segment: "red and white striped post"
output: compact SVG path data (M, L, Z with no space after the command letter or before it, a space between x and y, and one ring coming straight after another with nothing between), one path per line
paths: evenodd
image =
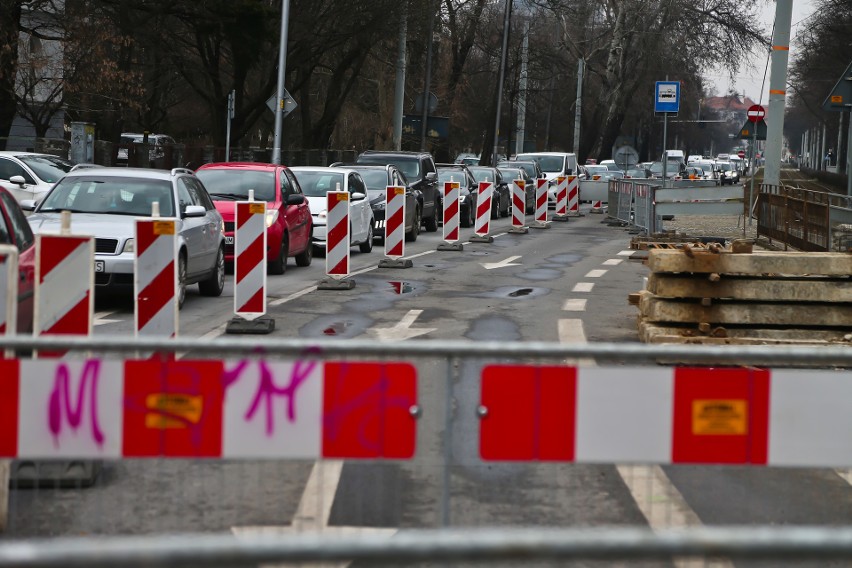
M385 229L385 254L386 258L381 260L379 264L379 268L409 268L413 266L411 259L404 259L405 249L406 192L405 186L387 186L386 190Z
M350 209L349 192L341 191L338 183L337 191L327 191L326 246L326 271L327 277L318 284L318 290L347 290L355 287L355 281L347 278L350 273Z
M516 234L524 234L528 233L528 228L525 224L526 192L525 181L522 179L514 179L512 185L512 229L509 230L509 233Z
M494 183L490 181L483 181L478 184L477 193L477 206L474 233L470 240L476 242L492 243L494 239L488 234L490 231L490 222L494 189Z
M579 200L579 180L578 176L570 175L567 176L568 182L568 207L569 215L576 216L580 216Z
M550 229L550 224L547 217L549 179L541 178L537 179L535 196L536 198L535 223L530 226L539 229Z
M564 222L568 221L568 177L564 176L557 176L556 179L557 184L556 189L556 206L553 221L557 221Z
M601 200L596 200L592 202L591 211L593 213L603 213L603 205Z
M62 234L36 234L36 254L33 332L35 336L50 335L73 335L88 336L92 334L94 301L94 240L92 236L70 235L70 212L62 211ZM38 353L41 357L61 357L65 352Z
M0 335L15 335L17 322L18 288L18 248L10 245L0 245ZM13 351L7 351L5 357L13 357Z
M233 334L245 333L258 334L272 333L276 321L266 315L267 307L266 297L267 283L267 252L266 201L254 201L254 191L249 189L249 200L235 203L235 242L234 249L235 263L234 307L235 317L231 319L226 327L226 333Z
M136 256L134 266L134 282L135 304L134 320L136 337L164 336L174 337L178 336L178 311L180 307L177 261L177 241L176 220L172 218L159 218L159 204L155 202L151 218L140 218L135 221L135 236Z
M445 241L436 248L440 251L463 251L463 246L459 241L459 221L460 206L459 202L460 192L460 183L452 180L444 183L443 192L443 240Z

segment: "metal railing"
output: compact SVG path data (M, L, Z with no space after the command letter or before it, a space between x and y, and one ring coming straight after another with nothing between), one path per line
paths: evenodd
M832 250L833 234L839 225L848 224L852 219L852 197L817 191L762 184L759 191L757 202L757 234L804 251L824 252Z

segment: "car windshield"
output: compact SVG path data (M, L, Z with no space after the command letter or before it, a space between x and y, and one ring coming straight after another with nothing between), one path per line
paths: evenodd
M68 210L77 213L97 213L142 216L151 216L153 202L159 202L160 214L165 217L174 217L173 195L171 183L167 180L115 177L103 177L87 176L65 178L57 184L44 200L39 208L39 212L50 212Z
M389 184L387 169L356 169L367 186L368 191L377 191L384 192Z
M438 180L441 184L452 181L461 183L465 180L465 175L463 171L455 169L438 169Z
M504 179L512 180L517 179L524 179L523 175L521 174L522 170L513 168L499 168L500 172L504 177Z
M330 191L345 191L345 177L343 173L339 173L320 171L294 171L304 194L308 196L319 197L325 196Z
M74 166L69 162L57 157L46 155L19 155L18 158L33 170L40 179L48 183L54 183L63 177Z
M733 169L731 164L727 162L722 162L718 164L719 169L723 171L730 171Z
M605 166L597 165L590 165L585 167L589 173L589 174L594 175L606 173L610 170Z
M363 155L358 158L358 164L371 165L385 165L392 164L399 168L407 179L412 180L419 180L421 176L420 169L419 159L415 158L408 159L395 156L381 156Z
M477 182L487 181L492 182L496 181L496 176L493 169L489 168L470 168L470 170Z
M124 144L138 143L142 143L144 139L143 135L122 135L120 138L120 142Z
M517 155L518 161L527 160L537 161L542 171L549 173L557 173L563 171L564 161L564 157L560 156Z
M644 170L636 169L632 169L627 171L626 175L632 178L642 178L646 177L645 171Z
M654 162L649 168L652 174L657 175L663 174L662 173L662 163L660 162Z
M254 190L254 198L259 201L274 202L276 198L275 177L274 171L255 171L243 169L201 169L196 172L197 177L201 180L213 200L244 200L248 199L249 190Z

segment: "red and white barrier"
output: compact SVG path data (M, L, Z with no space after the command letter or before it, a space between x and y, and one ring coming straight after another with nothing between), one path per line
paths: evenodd
M549 180L542 178L536 180L536 189L535 196L536 200L535 219L536 222L533 226L537 228L544 228L548 227L548 217L547 213L548 207L548 194Z
M475 234L481 237L487 237L490 230L490 223L492 207L492 202L494 190L494 183L489 181L485 181L478 184L477 193L477 209L474 230Z
M459 241L459 222L460 212L459 208L460 186L459 182L452 181L445 182L443 190L443 240L450 244Z
M561 220L567 220L568 200L568 178L565 176L557 176L556 179L557 184L556 187L556 203L554 219Z
M94 300L94 240L91 236L36 234L36 252L33 335L90 335L92 331ZM42 354L40 356L60 356L61 353Z
M161 219L154 217L135 220L135 236L136 256L134 266L134 290L136 299L134 316L136 336L159 336L176 337L178 333L178 314L179 306L178 289L176 221L172 219Z
M397 259L404 257L404 253L406 208L406 201L405 188L400 186L388 186L386 189L386 205L385 214L386 218L385 227L385 254L388 258Z
M516 234L523 234L528 232L525 222L526 208L526 192L525 181L522 179L517 179L512 181L512 229L508 232Z
M598 200L594 200L596 201L592 201L591 210L592 213L602 213L603 211L603 206L602 201Z
M235 267L234 310L236 315L248 320L253 320L266 314L267 264L267 251L266 202L262 201L257 202L250 199L249 201L236 203L235 216Z
M568 182L568 206L569 214L579 216L580 212L579 205L579 177L572 175L567 176Z
M348 276L350 272L349 266L350 254L350 208L349 193L345 191L329 191L327 195L327 224L326 247L326 274L333 279L342 279Z
M251 361L187 360L52 360L0 360L0 458L43 459L65 458L98 459L161 457L177 458L296 459L408 459L414 455L416 444L417 374L411 364L388 362Z
M7 245L0 245L0 335L12 335L16 334L18 295L18 280L19 276L18 265L18 247Z

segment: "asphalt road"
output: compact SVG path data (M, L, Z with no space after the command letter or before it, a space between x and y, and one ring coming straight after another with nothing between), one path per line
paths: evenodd
M418 527L519 525L564 526L632 525L657 527L705 524L846 524L852 516L852 486L835 470L695 467L638 468L617 466L481 462L478 457L478 381L483 365L498 361L426 359L416 360L422 416L419 421L416 458L399 462L347 462L336 470L334 463L278 462L126 461L108 464L94 488L19 490L12 491L9 530L0 538L57 535L147 533L185 531L227 531L239 527L280 527L271 530L347 527L393 530ZM461 252L437 252L441 233L424 233L405 249L415 266L406 270L378 269L381 247L366 255L352 248L352 269L357 287L348 291L321 291L314 288L324 273L324 259L316 258L312 266L298 269L291 258L286 275L269 277L269 314L277 320L274 336L364 338L393 334L428 339L491 341L636 341L635 308L627 303L627 295L642 288L647 268L619 253L628 248L630 234L602 223L602 216L591 214L524 235L505 234L511 220L502 218L492 226L493 244L467 243ZM204 338L220 335L233 310L231 277L222 298L203 298L191 289L180 317L180 335ZM131 334L133 323L132 306L124 300L99 300L95 334ZM314 521L296 526L293 518L306 514ZM472 229L462 229L463 241L472 236ZM453 400L448 417L445 399Z

